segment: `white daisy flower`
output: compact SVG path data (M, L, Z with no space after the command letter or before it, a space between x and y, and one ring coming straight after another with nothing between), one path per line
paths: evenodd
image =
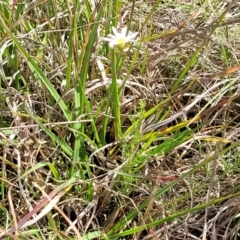
M115 46L121 49L122 50L127 51L128 49L126 46L128 43L133 42L135 41L136 37L138 34L138 32L128 32L127 34L127 27L125 26L126 27L122 28L120 33L117 31L115 27L112 27L113 34L109 34L108 36L103 38L104 40L109 42L109 47L113 49Z

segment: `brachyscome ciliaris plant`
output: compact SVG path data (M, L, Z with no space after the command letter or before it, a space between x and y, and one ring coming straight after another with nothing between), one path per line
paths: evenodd
M115 27L112 27L113 34L109 34L108 36L103 38L104 40L109 42L109 45L112 49L116 47L120 50L127 51L128 51L128 44L136 41L136 38L138 34L138 32L132 32L130 31L128 32L127 26L126 26L122 28L120 32L119 33Z

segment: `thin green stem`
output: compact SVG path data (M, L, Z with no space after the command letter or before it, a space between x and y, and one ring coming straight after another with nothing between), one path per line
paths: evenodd
M122 136L121 129L121 115L119 97L119 90L117 80L117 73L116 62L117 62L115 49L113 49L111 53L111 57L112 79L112 83L110 89L111 96L112 100L112 108L114 119L115 138L119 140Z

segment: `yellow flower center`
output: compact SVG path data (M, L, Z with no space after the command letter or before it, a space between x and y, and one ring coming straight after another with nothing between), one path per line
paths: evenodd
M126 39L124 38L118 38L116 41L116 45L121 48L124 48L126 44Z

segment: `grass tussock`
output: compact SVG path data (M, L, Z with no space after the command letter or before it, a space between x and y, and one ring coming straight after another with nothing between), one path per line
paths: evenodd
M236 1L122 1L117 0L87 1L4 1L0 5L0 173L0 239L7 239L143 239L211 239L233 240L239 238L239 183L240 173L239 140L240 82L239 78L240 36L240 4ZM119 31L127 25L130 32L138 32L137 39L126 46L111 48L105 38L115 28Z

